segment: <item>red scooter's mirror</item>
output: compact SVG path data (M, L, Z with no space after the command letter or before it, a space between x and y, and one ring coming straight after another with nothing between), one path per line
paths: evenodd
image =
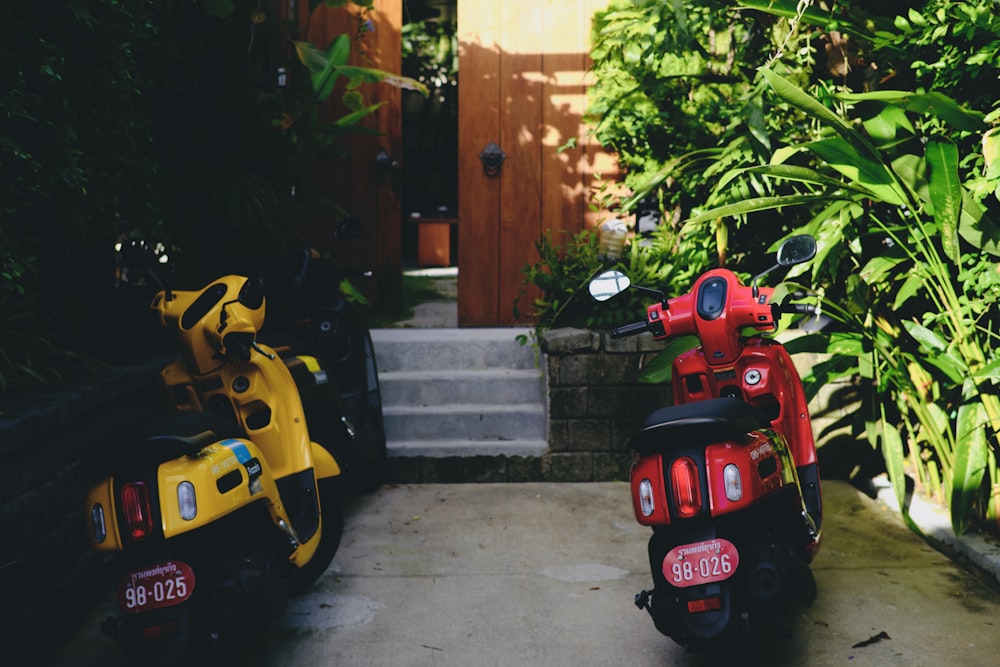
M594 300L600 302L606 301L626 290L630 285L630 280L622 271L610 270L602 273L589 282L589 293Z
M799 235L788 238L780 247L777 254L777 261L780 266L789 266L801 263L810 260L815 256L817 249L816 241L811 235Z

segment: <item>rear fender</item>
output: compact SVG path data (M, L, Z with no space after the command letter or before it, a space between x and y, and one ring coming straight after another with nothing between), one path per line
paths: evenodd
M163 537L168 538L208 525L237 510L260 500L265 500L275 520L282 519L287 520L272 473L263 455L252 441L242 438L228 438L206 446L194 456L182 456L160 464L157 473ZM181 516L178 493L179 487L185 482L193 485L197 506L197 514L188 520Z
M331 453L319 444L312 442L312 446L315 474L317 479L321 479L335 477L341 475L341 468Z

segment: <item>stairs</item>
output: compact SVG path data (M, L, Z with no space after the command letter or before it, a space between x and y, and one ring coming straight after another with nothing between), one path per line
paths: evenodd
M514 338L520 334L529 335L529 329L400 328L372 330L380 380L388 457L400 464L399 459L443 459L455 457L542 457L548 450L544 374L536 360L536 349L530 345L520 346Z

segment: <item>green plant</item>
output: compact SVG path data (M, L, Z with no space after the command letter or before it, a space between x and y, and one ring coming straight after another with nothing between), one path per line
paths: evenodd
M698 0L691 2L648 0L614 0L606 10L594 14L591 52L596 83L588 91L587 119L601 144L616 151L626 172L624 181L635 193L623 202L622 209L630 212L638 201L655 194L665 218L684 218L711 195L711 182L727 169L767 158L770 136L793 127L782 111L763 113L763 90L754 77L754 67L775 52L778 42L792 40L796 47L782 52L781 58L802 68L811 66L809 42L798 44L794 27L784 31L773 18L757 11L740 11L736 4L722 0ZM749 183L757 191L767 186L766 182ZM729 248L720 246L720 254L725 257ZM718 234L718 241L728 241L724 233ZM760 246L752 238L746 247Z
M818 334L792 345L816 349L818 337L832 360L815 368L806 379L813 387L837 376L858 375L871 381L865 430L870 443L881 448L900 506L906 509L906 462L926 489L948 501L956 534L996 513L998 433L1000 429L1000 358L996 353L1000 326L996 306L1000 291L998 230L984 209L963 187L957 144L937 131L943 124L961 133L986 131L982 114L966 110L942 94L889 91L838 95L837 99L866 109L861 129L768 68L760 74L781 100L820 126L815 139L776 150L770 164L732 171L719 181L719 190L748 173L792 186L792 193L737 201L699 213L691 222L727 215L804 206L812 217L802 229L818 236L820 250L813 264L813 280L844 281L837 299L826 298L823 308L842 325L835 334Z

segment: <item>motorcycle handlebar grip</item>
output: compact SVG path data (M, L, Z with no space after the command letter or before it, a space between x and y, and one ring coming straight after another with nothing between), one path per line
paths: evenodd
M642 333L647 330L647 322L645 320L628 324L610 330L610 334L611 338L619 338L631 335Z
M818 311L815 305L807 304L791 303L793 304L787 304L782 307L782 311L785 312L800 314L814 314Z

